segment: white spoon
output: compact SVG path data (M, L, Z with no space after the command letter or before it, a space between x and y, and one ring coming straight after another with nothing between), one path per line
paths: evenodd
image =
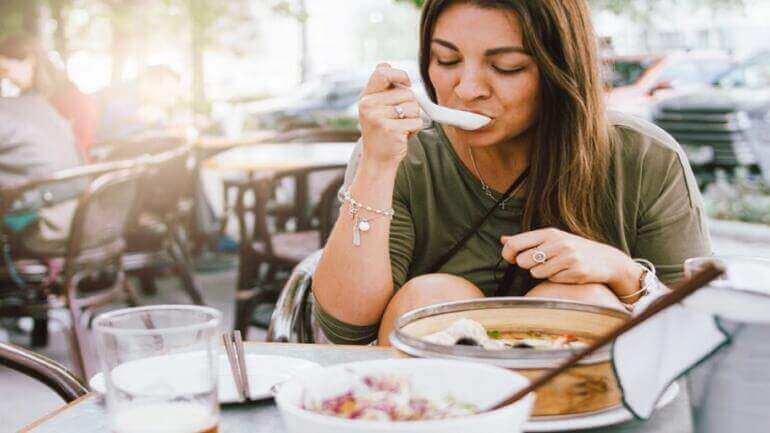
M396 86L411 90L414 94L422 110L434 121L444 124L458 127L462 129L471 131L479 129L487 125L492 119L486 116L471 112L444 107L432 102L425 92L421 89L400 84L395 84Z

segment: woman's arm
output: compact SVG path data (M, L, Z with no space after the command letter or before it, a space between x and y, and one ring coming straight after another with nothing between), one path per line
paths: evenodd
M361 232L359 245L354 244L354 224L357 220L351 214L351 204L348 200L343 205L338 219L326 245L313 279L313 292L316 300L325 313L345 323L362 326L378 323L393 293L392 275L389 251L390 218L381 216L361 208L357 210L359 218L371 219L368 231ZM355 201L375 209L384 210L393 208L394 183L400 162L406 154L407 139L422 128L418 107L410 91L392 87L393 82L409 85L409 78L405 72L393 69L386 65L380 65L371 77L359 104L359 115L362 131L363 152L355 177L349 188L349 194Z

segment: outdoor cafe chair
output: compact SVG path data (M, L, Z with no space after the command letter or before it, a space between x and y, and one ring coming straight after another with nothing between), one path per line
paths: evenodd
M34 379L56 392L67 404L87 394L88 389L76 376L60 363L34 352L12 344L0 342L0 364Z
M194 150L175 137L159 137L117 146L104 156L108 160L138 158L152 154L153 162L138 183L137 202L126 232L126 249L123 262L125 271L138 279L143 293L152 294L156 292L155 281L162 269L170 269L180 280L182 289L196 305L204 305L203 293L194 278L189 236L194 203L195 176L194 171Z
M79 376L84 377L92 363L93 354L87 341L87 332L92 317L97 309L119 299L126 300L131 306L136 304L135 297L124 275L122 259L125 248L124 234L136 199L137 180L146 171L142 162L111 164L112 167L126 167L100 174L86 186L78 200L68 237L59 241L46 243L23 251L24 257L5 261L7 275L0 292L0 317L32 317L45 323L50 309L63 308L69 312L70 323L67 330L73 366ZM84 168L70 176L53 176L48 183L56 183L94 174L94 169ZM34 182L29 185L41 186L41 182ZM34 277L24 281L27 275Z
M282 289L271 318L267 333L267 341L274 342L315 343L318 330L313 321L311 300L312 277L321 255L320 249L304 259L294 268Z
M240 237L240 255L236 299L236 315L234 328L246 333L258 304L275 302L283 286L282 274L288 274L297 265L322 246L336 218L335 210L329 209L339 207L336 195L342 182L343 166L329 165L282 171L274 176L255 179L240 188L236 208ZM274 196L275 188L286 178L296 179L295 202L301 202L295 208L295 214L290 217L295 220L295 230L287 230L285 224L276 224L270 213L268 205Z

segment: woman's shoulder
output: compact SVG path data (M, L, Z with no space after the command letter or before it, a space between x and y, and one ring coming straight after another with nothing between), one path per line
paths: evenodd
M656 156L668 158L686 159L682 148L670 134L656 125L646 120L630 115L615 111L608 111L607 115L608 121L612 129L613 141L620 145L623 153L630 157L642 157L650 153Z
M637 182L642 185L643 193L655 196L672 183L684 182L689 193L691 205L698 203L697 184L684 151L678 142L668 133L656 125L646 120L620 112L608 111L608 121L611 126L611 139L613 150L620 158L620 162L623 172L624 182Z

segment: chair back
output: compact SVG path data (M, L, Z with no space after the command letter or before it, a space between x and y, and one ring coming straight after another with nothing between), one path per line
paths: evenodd
M148 212L162 217L176 211L182 197L192 196L193 191L192 148L185 144L179 137L156 137L114 147L106 158L111 159L146 158L152 162L148 165L148 170L139 182L137 204L136 208L137 212Z
M66 257L67 261L67 273L75 271L72 266L84 252L91 252L98 251L97 256L102 256L102 260L96 260L90 265L97 266L120 259L124 244L123 237L131 214L135 204L137 188L137 180L145 170L142 165L137 165L132 168L106 173L96 178L88 187L81 197L72 220Z
M322 239L324 239L324 230L329 233L338 213L336 194L342 184L344 173L344 166L335 164L334 165L310 167L298 169L286 170L268 177L254 179L240 188L235 208L238 219L242 245L246 245L252 241L264 242L266 254L273 255L273 247L272 236L284 230L286 224L272 224L269 205L274 200L276 189L289 183L294 189L290 195L293 202L291 216L296 222L295 227L297 231L312 229L320 229Z
M272 179L261 178L251 181L246 185L241 186L239 189L235 207L239 229L240 243L242 248L246 248L251 242L258 241L264 242L266 254L273 255L273 247L271 239L271 231L268 225L268 215L267 204L270 198L273 184Z
M148 168L148 172L142 178L139 184L138 210L149 212L159 216L164 217L174 214L179 210L180 203L185 199L192 200L194 188L192 153L192 148L188 146L182 146L155 155L152 163Z
M296 266L285 284L277 301L267 332L266 341L272 342L315 343L315 332L313 325L311 305L312 277L322 253L321 249L306 258Z
M0 342L0 364L4 365L27 376L31 377L44 384L55 392L68 403L86 394L89 390L77 377L62 365L55 361L26 349L11 344Z
M341 203L339 199L339 193L344 183L344 173L338 175L335 179L328 183L325 190L321 194L320 199L317 206L317 210L321 243L321 248L325 245L339 216Z

